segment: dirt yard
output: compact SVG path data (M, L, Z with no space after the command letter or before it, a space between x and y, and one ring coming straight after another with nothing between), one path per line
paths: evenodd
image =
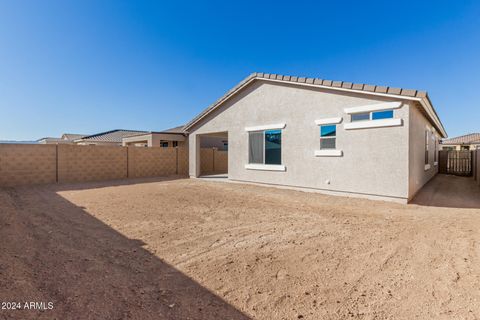
M99 183L0 190L0 302L20 302L23 310L0 310L0 319L408 319L480 319L480 208L447 208L419 205L405 205L339 197L239 184L180 179L117 182L109 185ZM51 310L25 310L24 302L54 302Z

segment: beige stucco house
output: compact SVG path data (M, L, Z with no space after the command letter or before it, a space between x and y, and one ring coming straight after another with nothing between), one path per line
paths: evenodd
M163 131L155 132L154 131L138 133L127 137L122 138L122 146L128 146L151 147L174 147L185 144L186 136L183 131L183 125Z
M441 140L441 150L475 150L480 149L480 133L472 133L470 134L464 135L456 137Z
M38 140L37 141L38 144L74 144L74 140L80 139L86 136L87 135L81 134L74 134L64 133L60 138L52 137L48 137L42 138Z
M201 174L201 139L210 136L222 136L228 139L228 180L309 189L331 194L346 195L407 202L415 195L418 190L438 172L437 154L439 140L448 136L426 92L421 91L336 81L258 73L253 73L187 124L182 130L188 135L189 157L189 175L198 178Z
M112 130L95 134L82 137L78 139L74 140L74 143L78 145L88 145L109 146L122 146L122 139L128 137L135 135L142 134L146 134L146 131L130 130L120 129Z
M183 131L184 125L158 132L150 132L134 134L134 135L122 138L122 146L152 147L181 147L185 145L187 134ZM228 139L221 135L219 136L212 136L204 137L201 144L201 148L215 148L218 150L226 150L228 143Z

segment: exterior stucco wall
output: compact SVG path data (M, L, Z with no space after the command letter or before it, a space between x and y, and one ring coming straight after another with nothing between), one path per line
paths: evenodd
M149 147L160 147L160 141L168 141L171 148L173 146L172 142L177 141L182 142L187 139L181 134L172 134L152 133L140 135L122 138L122 144L123 146L139 144L145 143Z
M409 200L413 198L416 193L432 178L438 173L438 153L437 156L437 163L434 162L434 151L435 153L434 141L431 134L430 136L429 143L429 164L430 168L426 170L425 163L425 131L428 129L432 133L432 125L420 111L419 106L412 104L410 111L410 126L409 141L410 145L409 152ZM439 142L440 138L437 132L433 132L436 138L435 142L437 145L437 153L440 148Z
M394 117L403 119L403 126L394 127L345 130L342 124L350 122L350 116L344 113L344 108L374 104L387 101L401 101L388 98L363 95L316 88L309 88L296 85L275 84L259 81L255 81L224 104L222 108L213 112L189 130L190 176L198 176L199 172L198 136L202 134L227 131L229 148L228 163L228 174L230 179L234 180L319 189L327 191L352 193L384 197L390 197L406 200L408 196L408 146L409 107L407 102L394 111ZM244 127L286 123L282 133L282 164L286 166L286 172L261 171L244 169L248 159L248 134ZM319 149L319 127L313 122L317 119L336 117L343 116L343 122L337 125L337 149L343 150L343 157L314 157L314 151Z

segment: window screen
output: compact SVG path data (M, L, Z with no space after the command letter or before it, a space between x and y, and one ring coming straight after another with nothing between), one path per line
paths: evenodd
M249 132L249 163L254 163L263 164L264 150L264 132L262 131L252 131L254 132Z

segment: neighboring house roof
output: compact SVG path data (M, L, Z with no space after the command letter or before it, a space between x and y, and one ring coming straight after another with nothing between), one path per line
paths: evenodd
M80 142L84 141L91 142L103 142L122 143L122 138L132 136L138 134L144 134L148 131L128 130L121 129L112 130L84 137L80 139L75 140L75 142Z
M435 125L443 137L448 136L428 96L427 92L413 89L406 89L364 84L355 84L351 82L324 80L316 78L312 78L262 73L253 73L243 80L215 102L184 126L184 132L187 132L190 128L201 120L205 116L222 105L226 101L247 85L256 80L285 83L294 83L300 85L323 88L341 91L355 92L359 93L392 97L397 97L408 100L412 100L420 102L426 114Z
M42 139L40 139L36 141L25 141L9 140L0 140L0 144L38 144L38 141Z
M463 144L467 145L474 144L480 144L480 133L470 133L472 134L468 134L460 136L442 140L441 144L448 145L458 145Z
M40 143L44 142L47 143L63 143L67 142L65 140L61 138L51 137L43 137L45 138L38 139L37 142Z
M180 125L182 126L179 126L162 131L162 133L184 133L184 132L183 128L184 130L185 125Z
M134 134L128 137L138 136L141 136L147 134L178 134L185 135L185 133L183 129L184 127L184 125L180 126L178 126L173 128L167 129L163 131L154 131L142 132Z
M62 139L73 141L74 140L80 139L89 135L84 134L75 134L65 133L62 135Z

